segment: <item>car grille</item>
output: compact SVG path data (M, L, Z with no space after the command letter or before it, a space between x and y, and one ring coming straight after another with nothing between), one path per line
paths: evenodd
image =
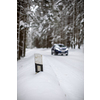
M62 48L61 50L66 50L66 48Z

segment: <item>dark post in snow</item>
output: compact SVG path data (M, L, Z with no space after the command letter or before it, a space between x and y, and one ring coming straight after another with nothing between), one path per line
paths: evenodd
M43 67L42 56L41 54L34 54L35 67L35 72L37 73L41 71L43 71Z

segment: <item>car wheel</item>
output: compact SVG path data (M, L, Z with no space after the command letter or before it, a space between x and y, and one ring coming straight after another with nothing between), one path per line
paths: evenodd
M67 57L68 55L68 51L66 55Z
M53 55L53 51L51 49L51 55Z
M65 55L68 56L68 54Z
M55 53L54 51L54 55L57 55L56 51Z
M53 55L53 52L51 52L51 55Z

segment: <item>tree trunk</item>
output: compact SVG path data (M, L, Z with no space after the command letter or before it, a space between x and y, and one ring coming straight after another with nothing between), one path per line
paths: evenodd
M75 50L75 34L76 22L76 0L74 0L73 7L73 44Z
M17 29L17 60L21 59L20 58L20 46L19 48L20 42L20 24L19 26L20 22L20 13L18 13L19 12L21 12L17 10L17 23L18 24ZM17 5L17 7L18 7L18 6Z
M26 51L25 52L26 48L26 27L25 29L25 33L24 44L24 55L25 57L25 53Z

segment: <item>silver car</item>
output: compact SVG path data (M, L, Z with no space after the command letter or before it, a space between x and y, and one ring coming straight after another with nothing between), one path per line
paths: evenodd
M52 54L56 55L60 54L63 55L64 54L68 56L68 49L65 45L64 47L64 44L54 44L51 49L51 55L54 55Z

